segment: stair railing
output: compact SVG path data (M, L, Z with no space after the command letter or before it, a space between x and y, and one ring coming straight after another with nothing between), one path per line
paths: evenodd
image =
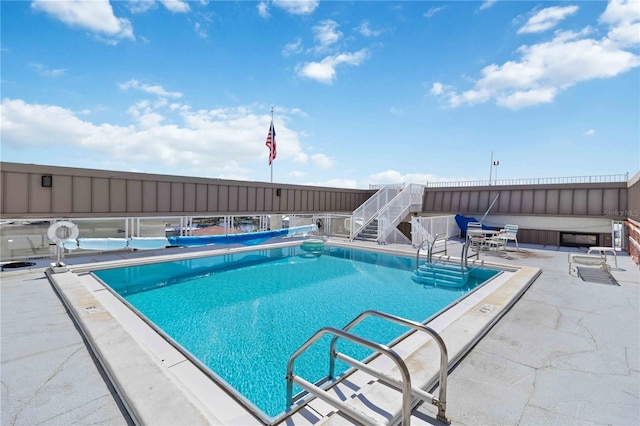
M408 215L413 205L421 205L424 189L423 185L411 184L406 187L378 212L377 216L379 221L379 230L378 243L387 243L390 235L396 230L396 226Z
M351 220L350 239L352 241L362 229L363 229L378 216L378 212L394 198L403 189L398 187L398 185L385 185L382 189L378 190L374 195L367 200L353 212Z

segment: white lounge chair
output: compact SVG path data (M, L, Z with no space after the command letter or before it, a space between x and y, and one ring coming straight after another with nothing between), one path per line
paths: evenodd
M501 230L499 235L504 238L508 241L513 240L511 241L515 241L517 251L519 251L518 241L517 238L517 234L519 226L517 225L510 224L506 224L502 230Z

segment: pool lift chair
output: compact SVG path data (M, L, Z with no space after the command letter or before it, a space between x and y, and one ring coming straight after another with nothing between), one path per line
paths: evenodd
M438 408L437 420L449 424L451 423L446 417L446 394L448 370L448 353L444 341L436 331L426 325L379 311L368 310L363 312L343 328L324 327L319 330L292 354L287 365L287 406L294 410L297 402L305 396L303 393L293 396L293 387L294 383L302 388L308 393L335 407L340 413L361 424L368 425L378 425L382 423L348 403L359 400L355 398L344 401L327 391L340 384L335 375L335 360L337 359L352 367L378 379L365 386L377 386L384 385L384 389L402 390L402 405L399 419L394 415L388 424L394 424L401 419L401 426L410 426L411 409L421 401L429 402ZM377 317L427 334L435 341L440 351L440 362L438 375L439 391L438 396L428 393L420 387L412 386L411 374L403 358L392 348L351 333L350 329L369 316ZM294 374L294 364L296 359L317 341L326 335L333 335L330 348L330 358L329 373L321 384L313 384ZM337 339L343 339L372 350L378 354L386 356L393 362L402 380L400 380L374 368L369 364L354 359L336 350Z

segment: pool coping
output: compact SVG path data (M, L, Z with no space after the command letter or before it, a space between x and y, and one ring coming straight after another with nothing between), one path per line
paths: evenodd
M265 423L206 375L127 308L108 290L87 272L91 270L209 256L298 245L300 240L283 243L168 255L69 266L69 272L55 273L48 271L47 275L82 331L108 376L121 396L127 409L136 423L148 424L195 423L242 425ZM506 287L504 280L497 278L447 309L447 311L432 318L428 325L443 334L449 348L450 370L478 340L498 321L529 287L541 272L539 268L517 267L497 263L481 262L490 265L513 271L519 278ZM342 417L335 415L336 409L318 400L314 400L303 407L298 408L287 421L294 424L329 424ZM357 374L348 376L350 390L347 394L337 385L331 391L348 395L353 405L362 400L355 395L377 394L378 390L370 382L371 376L357 388L360 392L354 392L353 383L361 380ZM429 339L419 343L412 338L406 338L393 348L406 355L417 353L416 348L429 346ZM424 367L419 381L413 382L424 389L433 389L437 375L437 364L436 372ZM364 249L407 256L407 252L385 247L366 247L332 241L330 245ZM393 406L401 406L396 395L390 407L382 409L384 421L398 417ZM485 305L495 306L484 314L478 311ZM390 396L383 396L381 406L388 404ZM502 297L492 295L505 286ZM272 418L272 425L285 421L280 418ZM384 361L377 360L385 369Z

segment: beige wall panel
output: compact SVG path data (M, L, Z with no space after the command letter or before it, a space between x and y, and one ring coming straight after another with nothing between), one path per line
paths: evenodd
M547 190L543 189L534 190L533 209L533 214L543 214L546 212L547 200Z
M109 213L110 209L110 202L109 179L105 178L98 178L96 177L92 179L92 213Z
M73 178L70 176L54 176L53 185L51 189L51 213L60 213L64 214L77 213L73 208L74 198L76 195ZM40 181L37 185L41 185Z
M575 192L571 189L560 189L559 192L559 213L563 215L571 215L574 210L575 212L576 206L576 201L574 198Z
M239 211L238 205L239 203L239 188L236 186L229 185L231 186L228 186L228 205L227 210L230 212Z
M171 212L171 183L169 182L157 181L157 208L158 212Z
M196 184L196 202L195 211L200 212L207 212L207 184Z
M122 179L117 179L111 178L109 187L110 205L110 212L117 213L125 213L127 210L127 197L126 180Z
M479 198L478 208L475 213L483 212L487 211L491 203L495 197L491 198L490 199L491 193L490 191L480 191Z
M170 208L171 212L181 213L185 211L184 202L185 197L184 186L183 182L171 182L171 204Z
M573 215L586 215L587 213L588 191L585 189L575 189L573 197Z
M143 197L142 202L142 206L143 212L154 212L158 211L158 204L157 181L146 181L146 180L142 182L142 193Z
M450 212L454 211L452 209L452 201L451 203L452 196L452 192L447 191L443 193L442 207L442 211Z
M560 201L559 199L560 191L556 189L549 189L546 193L546 209L545 214L558 214L560 207Z
M51 209L52 188L43 188L41 185L41 174L30 174L29 177L29 213L45 213ZM62 183L59 176L54 176L53 179L55 183L53 185L63 184ZM59 183L55 181L60 181Z
M603 189L600 188L588 189L587 200L587 215L597 215L602 216L604 215L603 202Z
M137 213L142 212L142 181L138 180L127 180L126 184L127 200L127 213Z
M5 172L0 171L0 212L5 212L4 205L4 199L6 195L6 192L4 186L5 176Z
M469 191L462 191L458 194L460 194L458 211L469 211Z
M327 209L327 200L326 195L324 191L319 191L319 201L320 211L326 211Z
M294 192L294 208L296 212L298 212L302 210L302 191L297 189Z
M184 201L183 212L196 212L196 184L192 183L184 183L183 187L184 193Z
M304 211L310 211L311 209L309 206L310 191L306 190L305 191L301 191L301 209Z
M627 191L620 191L619 207L618 210L623 210L626 216L636 221L640 221L640 179L638 179L640 173L635 175L632 179Z
M76 214L81 213L90 213L92 204L92 179L89 177L74 176L72 181L73 193L73 197L72 212Z
M450 210L452 211L459 212L460 210L460 200L461 192L459 191L454 191L451 196Z
M249 187L248 190L247 202L248 204L247 211L252 212L260 212L264 211L264 207L261 203L260 208L258 208L257 201L257 188L255 187Z
M272 188L260 188L258 192L258 204L263 207L264 211L269 212L274 211L273 204L273 192L274 192Z
M207 213L216 213L220 212L219 199L219 185L208 185L207 188L208 193L207 200Z
M532 214L534 211L534 190L523 190L521 193L521 213L528 214Z
M614 211L622 209L619 203L619 194L620 190L617 188L605 188L603 192L603 215L608 216L616 216Z
M29 181L28 174L22 173L6 172L5 176L3 197L5 198L5 213L16 213L25 214L29 213L28 208L29 199L28 201Z
M225 212L225 213L229 211L229 187L225 185L218 185L218 211L221 212Z
M491 212L502 213L509 213L510 201L511 195L511 191L507 190L499 191L500 196L494 205ZM491 199L491 203L495 198L496 194L492 194Z
M315 190L314 192L313 190L313 206L314 210L319 211L321 211L321 202L320 191Z
M522 201L522 191L520 190L512 190L511 192L510 190L510 195L509 212L512 213L517 214L522 213L521 207Z
M288 190L283 190L283 194L286 194L286 210L291 211L295 211L295 190L291 189L286 189Z
M433 205L433 210L436 211L447 211L449 210L444 207L444 197L445 193L443 192L435 192L435 197Z
M478 191L474 191L470 193L469 198L468 210L466 211L474 212L479 211L479 204L480 194Z
M238 206L236 210L240 212L244 212L248 211L248 192L247 187L243 186L239 187L238 188Z

